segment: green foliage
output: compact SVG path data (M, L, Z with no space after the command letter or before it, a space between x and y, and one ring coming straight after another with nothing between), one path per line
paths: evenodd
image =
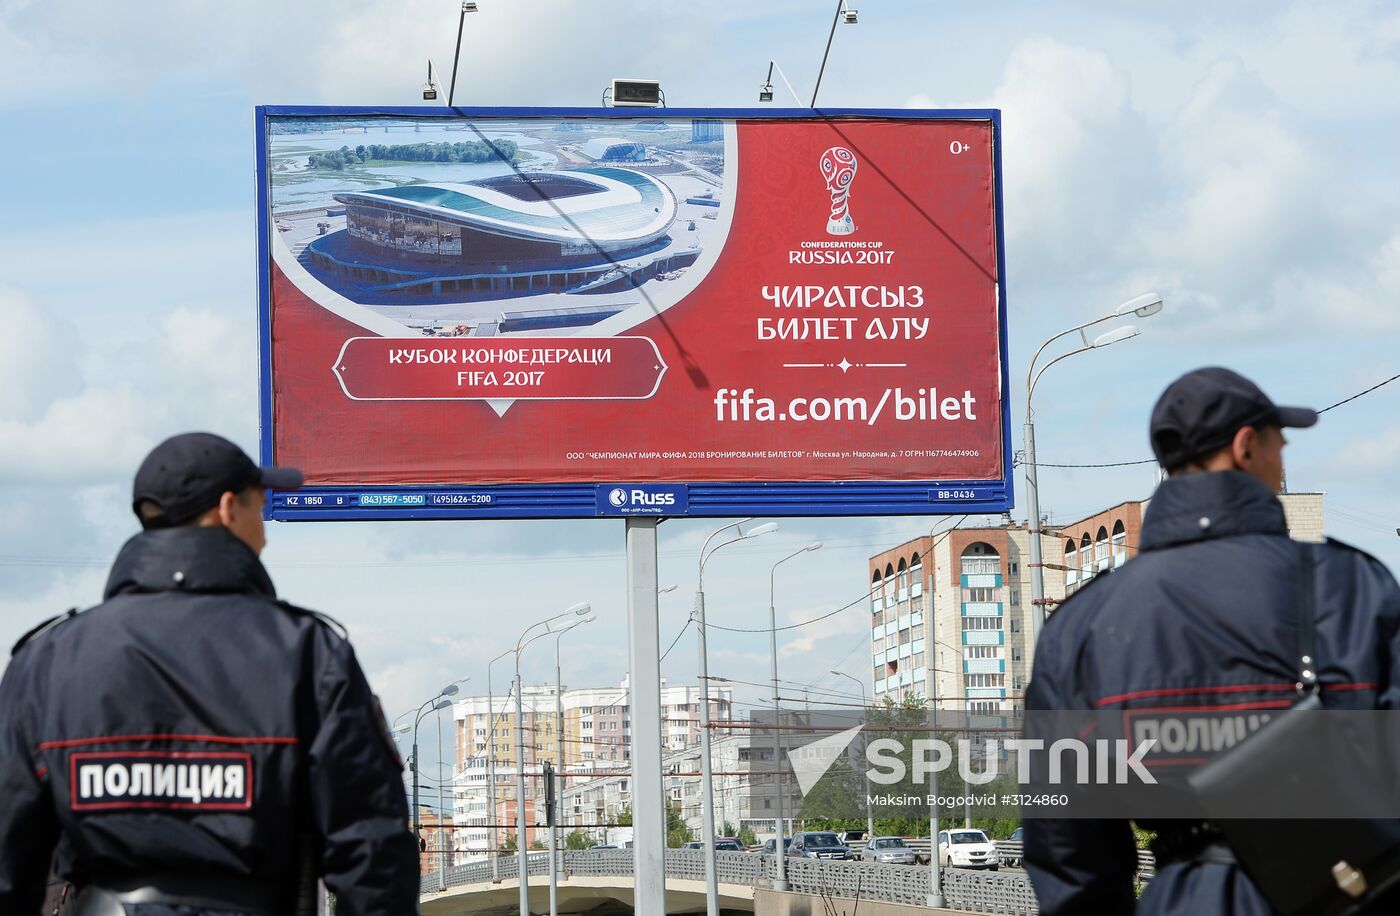
M533 850L542 850L547 849L546 843L537 838L531 842L530 848Z
M632 811L629 804L622 808L617 817L616 826L633 826Z
M718 836L731 837L736 835L735 833L736 829L733 823L725 820L718 831Z
M477 163L497 161L514 162L519 148L513 140L471 141L452 143L423 143L390 145L380 144L358 145L353 149L345 145L336 150L313 153L307 159L308 168L342 171L346 168L377 160L382 161L458 162Z
M508 833L502 843L498 852L498 856L505 856L514 855L517 850L517 839L515 833Z
M758 846L758 838L754 831L748 827L743 827L738 832L737 837L741 843L747 847Z
M668 805L666 822L667 830L666 842L668 847L677 848L694 839L693 833L681 817L676 807Z
M596 845L594 839L581 829L575 829L565 837L565 849L570 850L586 850L591 848Z
M853 743L847 755L835 761L820 781L803 798L800 813L805 828L841 831L867 828L865 801L868 795L905 797L912 800L904 804L873 806L874 834L914 837L929 836L930 816L924 800L933 790L928 781L914 781L914 740L929 737L925 698L910 693L896 702L886 696L867 713L862 739L871 742L881 739L893 739L900 750L882 752L882 756L896 758L904 764L904 778L895 784L866 783L864 751L859 742ZM940 828L961 827L968 812L970 827L983 830L991 839L1006 839L1019 824L1018 816L993 816L1005 813L992 808L944 804L938 812ZM958 764L937 773L937 794L944 799L966 796L981 797L1020 793L1012 771L983 784L963 780ZM965 732L941 729L933 736L955 747ZM977 750L974 772L981 771L981 752Z

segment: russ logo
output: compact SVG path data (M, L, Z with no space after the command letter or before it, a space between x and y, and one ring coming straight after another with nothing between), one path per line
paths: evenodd
M850 190L857 170L857 159L851 151L843 147L832 147L824 152L820 160L820 166L826 187L830 194L830 211L826 230L828 234L840 236L854 233L856 228L849 211Z

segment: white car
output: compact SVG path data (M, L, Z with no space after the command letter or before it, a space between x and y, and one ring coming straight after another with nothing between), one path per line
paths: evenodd
M941 865L962 868L987 868L995 871L999 869L1000 863L998 850L982 830L964 828L940 831L938 835L938 853Z

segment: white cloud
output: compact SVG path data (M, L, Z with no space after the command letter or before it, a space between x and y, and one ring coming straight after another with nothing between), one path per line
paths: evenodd
M1400 426L1392 426L1345 443L1335 450L1330 462L1334 471L1343 474L1352 484L1369 482L1388 490L1394 479L1397 460L1400 460Z
M1022 40L1009 54L1000 84L982 105L1003 109L1004 172L1008 249L1015 248L1022 271L1062 270L1089 267L1114 250L1134 215L1141 179L1151 171L1150 135L1132 106L1128 79L1102 50L1070 45L1045 36Z
M0 406L0 424L7 421L28 422L36 420L57 399L77 393L81 386L78 356L72 327L60 317L45 313L28 297L16 290L0 289Z

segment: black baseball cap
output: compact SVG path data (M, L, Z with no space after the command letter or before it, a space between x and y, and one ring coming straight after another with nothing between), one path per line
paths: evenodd
M1272 426L1302 428L1314 426L1319 414L1311 408L1277 406L1254 382L1231 370L1220 367L1204 367L1185 374L1169 385L1153 408L1150 426L1151 446L1160 465L1169 469L1179 467L1229 444L1238 430L1244 427Z
M281 490L296 490L304 484L302 472L292 468L260 467L234 443L215 434L193 432L174 436L157 445L146 457L138 469L133 482L133 510L146 528L182 525L217 505L224 492L239 492L253 484ZM154 519L142 517L141 505L145 501L162 510Z

